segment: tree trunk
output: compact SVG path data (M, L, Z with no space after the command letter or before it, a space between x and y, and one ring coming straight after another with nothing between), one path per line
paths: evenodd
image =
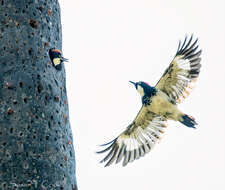
M18 189L65 190L77 190L75 171L75 158L73 145L72 134L69 122L69 116L65 82L65 72L64 68L60 71L56 70L52 65L48 54L49 48L54 48L61 49L61 43L62 39L61 34L60 11L59 5L57 0L0 0L0 189L5 190Z

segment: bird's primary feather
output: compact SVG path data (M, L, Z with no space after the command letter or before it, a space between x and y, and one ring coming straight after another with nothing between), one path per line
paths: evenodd
M142 106L142 107L135 119L127 128L122 134L115 139L109 143L105 144L109 146L103 150L96 153L102 153L108 151L110 152L106 156L101 162L107 162L105 166L109 166L114 162L119 163L123 158L123 166L127 165L128 163L133 161L148 153L159 140L161 136L164 132L165 127L166 127L164 118L151 112L149 112L146 106Z
M161 78L158 82L155 87L160 90L167 94L175 103L179 103L190 94L190 92L193 86L193 84L196 80L199 74L201 66L200 62L201 60L200 56L201 54L201 50L197 51L198 47L197 43L198 39L197 39L192 43L193 36L192 35L190 39L187 43L187 36L185 39L181 47L181 42L179 42L178 50L177 51L175 56L173 60L168 67Z

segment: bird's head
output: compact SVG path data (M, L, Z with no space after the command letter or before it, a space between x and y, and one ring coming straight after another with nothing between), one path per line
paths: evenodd
M136 89L142 97L146 94L148 94L150 87L151 89L150 85L149 85L145 82L139 81L141 82L136 82L128 81L131 83L135 86Z
M66 62L69 60L63 57L62 56L62 52L60 50L53 48L52 47L49 51L49 56L53 65L57 70L61 70L62 66L61 63L65 61Z

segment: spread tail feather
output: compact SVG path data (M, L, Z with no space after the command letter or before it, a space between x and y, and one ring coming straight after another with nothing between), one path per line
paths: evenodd
M180 122L186 126L192 128L197 128L194 126L198 124L196 123L194 118L191 116L184 114L181 118Z

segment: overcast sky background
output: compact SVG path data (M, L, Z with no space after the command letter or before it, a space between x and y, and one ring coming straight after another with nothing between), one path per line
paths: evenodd
M157 0L76 0L70 1L60 0L63 32L63 52L65 57L71 61L65 65L67 77L67 88L70 110L70 120L73 131L76 156L78 185L80 190L94 189L103 190L127 189L132 190L140 189L146 190L152 189L157 190L174 189L172 190L225 189L225 70L225 1L193 0L185 1L175 0L171 1ZM178 44L178 40L184 40L185 34L192 35L199 38L199 44L202 51L202 68L199 79L193 92L179 107L186 113L194 116L199 124L197 130L193 130L175 122L170 122L164 137L154 150L142 158L124 167L119 164L104 168L102 164L98 163L105 155L98 155L94 152L99 149L97 145L110 141L125 129L135 117L141 106L141 100L137 90L127 81L146 81L151 85L155 85L175 54Z

